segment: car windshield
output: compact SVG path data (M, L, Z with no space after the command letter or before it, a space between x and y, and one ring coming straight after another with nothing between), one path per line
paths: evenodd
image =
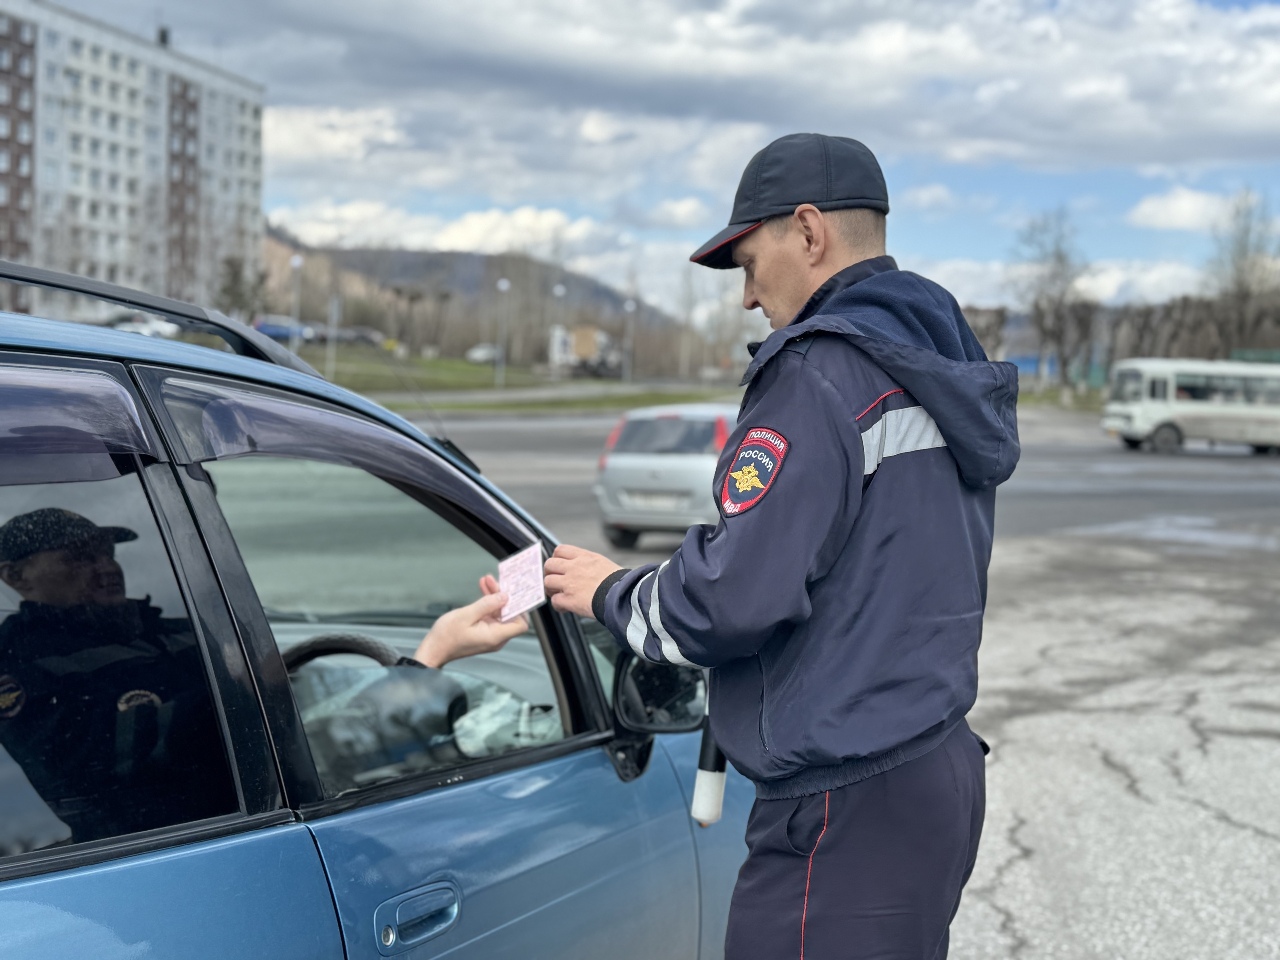
M1123 369L1116 372L1112 386L1110 398L1112 402L1127 403L1135 403L1142 400L1142 375L1138 370L1128 369Z
M614 453L694 454L703 453L715 453L715 421L699 419L695 420L676 417L634 418L627 421L614 447Z

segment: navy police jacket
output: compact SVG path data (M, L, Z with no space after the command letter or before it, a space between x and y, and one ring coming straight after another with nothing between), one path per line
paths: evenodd
M977 666L993 532L995 487L1011 475L1019 456L1015 411L1018 377L1012 364L988 362L955 301L943 288L880 257L850 266L823 285L789 327L776 331L758 348L743 380L747 386L737 425L718 463L713 486L721 517L718 525L693 527L669 561L615 573L599 587L592 606L616 639L646 660L709 667L712 731L732 765L755 782L761 798L797 797L837 788L894 767L935 747L966 714L977 696Z

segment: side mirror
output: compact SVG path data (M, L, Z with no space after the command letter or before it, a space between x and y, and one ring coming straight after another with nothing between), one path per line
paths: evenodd
M707 696L707 681L702 669L651 663L624 651L614 676L613 707L618 725L627 731L644 734L677 733L694 732L702 727L706 714Z

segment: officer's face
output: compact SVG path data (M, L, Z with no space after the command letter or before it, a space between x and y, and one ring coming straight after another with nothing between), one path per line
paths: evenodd
M773 329L785 328L803 307L814 289L811 247L803 231L789 224L785 230L778 229L770 222L734 242L732 259L745 270L743 304L746 310L761 308Z
M39 551L19 563L3 565L0 575L23 599L60 607L83 605L116 606L126 601L123 570L114 558L114 545L104 540L53 550Z

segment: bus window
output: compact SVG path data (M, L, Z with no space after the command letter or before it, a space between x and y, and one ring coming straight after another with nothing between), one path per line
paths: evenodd
M1246 399L1250 404L1280 405L1280 378L1270 377L1249 377L1244 379L1244 386Z
M1122 369L1115 372L1110 400L1119 403L1133 403L1140 402L1142 398L1142 377L1140 371L1131 369Z
M1167 380L1163 378L1154 378L1149 381L1148 388L1148 396L1150 400L1163 401L1167 399Z
M1204 401L1222 404L1236 404L1244 401L1244 378L1232 376L1191 374L1177 374L1176 379L1176 397L1181 400Z

